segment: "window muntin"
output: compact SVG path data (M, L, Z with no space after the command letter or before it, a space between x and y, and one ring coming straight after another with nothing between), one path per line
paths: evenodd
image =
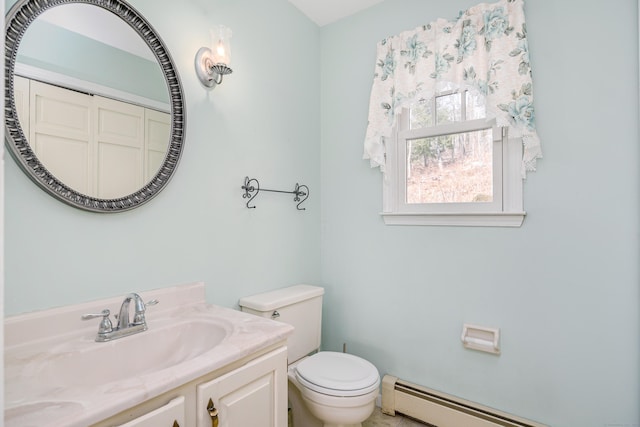
M409 125L411 129L416 129L435 126L463 121L479 119L486 117L486 107L485 98L481 93L476 90L463 90L461 91L449 91L443 92L437 95L432 99L428 101L423 100L411 107Z

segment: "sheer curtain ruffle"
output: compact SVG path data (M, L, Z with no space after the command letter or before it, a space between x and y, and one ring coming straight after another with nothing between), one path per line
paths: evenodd
M498 126L509 126L510 138L521 138L524 146L523 172L535 170L537 158L542 158L539 139L536 132L531 72L524 15L523 0L503 0L497 3L477 5L465 11L454 21L440 20L383 40L377 46L377 56L369 108L369 117L364 146L364 158L369 159L372 167L380 167L384 172L385 158L385 140L391 137L398 114L401 110L417 102L430 99L442 91L454 89L474 89L485 95L487 119L496 119Z

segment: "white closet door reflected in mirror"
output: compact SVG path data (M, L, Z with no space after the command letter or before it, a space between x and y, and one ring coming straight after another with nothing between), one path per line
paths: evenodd
M117 198L135 192L155 175L166 155L167 139L170 129L170 114L99 96L90 95L16 76L15 81L16 106L19 118L33 150L42 163L54 176L74 190L86 195L103 199Z

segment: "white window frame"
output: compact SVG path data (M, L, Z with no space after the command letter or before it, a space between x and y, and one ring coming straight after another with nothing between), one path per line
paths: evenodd
M480 226L517 227L521 226L526 214L523 210L523 181L521 172L523 149L521 139L508 138L508 128L495 127L495 120L477 119L418 129L409 129L409 110L405 109L399 116L395 133L396 137L386 141L386 169L383 181L383 210L381 214L386 225ZM406 199L406 153L407 141L455 133L471 132L493 127L494 151L493 162L494 202L407 204Z

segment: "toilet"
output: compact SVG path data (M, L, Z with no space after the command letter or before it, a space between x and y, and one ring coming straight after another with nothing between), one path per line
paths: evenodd
M318 351L320 347L323 288L309 285L297 285L242 298L238 301L242 311L284 322L292 325L296 329L287 341L288 353L288 395L293 421L293 427L357 427L372 414L379 391L380 378L376 367L366 360L351 354L326 351Z

